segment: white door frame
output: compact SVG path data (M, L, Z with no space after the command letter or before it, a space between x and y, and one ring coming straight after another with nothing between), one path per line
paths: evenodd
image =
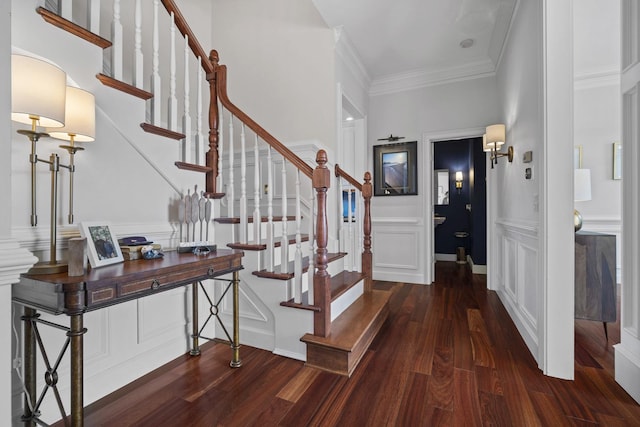
M439 141L454 140L459 139L481 137L485 132L485 127L478 127L472 128L435 132L423 133L422 138L422 164L427 166L425 171L422 175L422 188L424 188L423 195L425 193L423 222L425 229L425 237L423 245L423 251L426 255L427 264L424 269L423 276L423 282L430 285L435 279L435 252L433 218L434 212L434 205L432 196L434 167L433 143ZM489 286L490 280L488 267L487 272L487 286ZM490 188L487 185L487 201L489 201ZM487 265L489 262L489 245L487 245Z

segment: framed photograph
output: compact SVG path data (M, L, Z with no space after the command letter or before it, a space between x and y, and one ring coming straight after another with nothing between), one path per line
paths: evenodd
M81 236L87 238L87 252L90 264L94 268L121 262L124 261L116 236L112 233L110 224L105 222L80 222L79 227Z
M374 146L374 196L417 195L417 170L416 166L417 158L417 141L380 145Z
M622 180L622 146L620 142L613 142L613 180Z
M574 146L574 169L581 169L582 167L582 147L583 146L579 145L578 146Z

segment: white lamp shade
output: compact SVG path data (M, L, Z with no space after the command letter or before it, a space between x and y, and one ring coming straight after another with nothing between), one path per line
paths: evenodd
M591 190L591 184L590 169L574 169L574 201L588 201L592 199Z
M94 141L95 137L95 98L93 94L84 90L75 87L67 86L66 91L66 102L65 123L63 127L52 130L47 130L50 136L58 139L69 140L73 134L75 142L85 142Z
M455 180L458 181L462 181L463 179L463 175L461 171L457 171L455 175Z
M506 142L506 126L503 124L494 124L486 127L486 143L487 147L497 149Z
M59 127L64 125L65 115L66 73L54 65L38 59L21 55L12 55L12 109L11 120L18 122L32 125L32 117L38 118L40 127Z
M485 152L489 152L492 150L492 146L490 146L487 142L487 138L486 132L483 136L483 151Z

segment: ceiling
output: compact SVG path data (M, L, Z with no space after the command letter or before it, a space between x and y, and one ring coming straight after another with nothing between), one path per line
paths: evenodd
M495 72L517 0L312 0L327 25L336 29L352 48L372 88L392 81L396 83L406 80L418 81L427 84ZM461 42L468 39L474 40L472 46L465 48L461 47Z

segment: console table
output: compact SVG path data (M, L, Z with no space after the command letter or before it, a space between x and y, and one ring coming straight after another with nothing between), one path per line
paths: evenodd
M25 322L24 337L24 377L27 394L23 418L26 425L35 425L39 420L39 404L36 400L36 355L37 323L66 330L67 341L55 364L51 365L46 357L45 387L53 388L63 415L62 407L57 390L57 367L66 349L70 346L71 382L71 426L82 426L84 418L83 409L83 336L87 331L83 326L83 313L88 312L171 289L192 284L193 313L192 344L191 355L199 355L198 300L198 282L231 273L233 278L229 282L233 289L233 338L230 338L232 350L231 368L242 366L239 354L238 278L243 252L236 250L220 249L205 255L196 255L189 253L166 252L163 258L151 260L142 259L91 269L83 276L69 276L65 273L45 275L22 275L19 283L13 285L12 293L14 301L24 306L22 318ZM57 315L64 314L71 320L68 327L41 320L37 310Z
M605 336L608 341L607 322L615 322L617 317L616 308L616 236L612 235L579 230L575 235L575 318L599 321L603 322Z

